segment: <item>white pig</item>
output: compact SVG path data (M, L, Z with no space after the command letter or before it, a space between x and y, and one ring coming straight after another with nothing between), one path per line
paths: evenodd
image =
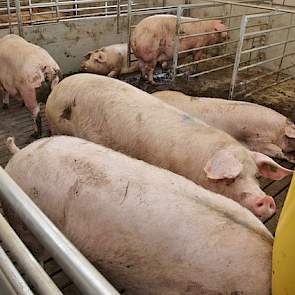
M9 95L17 97L21 99L31 113L34 121L34 137L40 137L42 132L41 123L40 108L37 99L41 101L45 101L53 87L58 83L61 78L61 72L58 65L45 49L28 42L19 36L11 34L12 35L7 35L0 39L0 89L2 93L3 108L7 108L9 104Z
M170 172L131 158L102 146L77 138L59 136L38 140L16 153L6 166L7 172L56 225L119 291L127 295L157 295L202 294L206 295L221 294L268 295L271 287L271 270L272 236L260 221L247 210L231 200L206 190L186 179ZM10 210L5 209L8 218L21 237L26 236L25 243L32 238Z
M147 76L150 83L154 83L153 74L157 63L161 63L164 65L173 58L175 45L175 41L177 18L175 15L153 15L142 20L136 27L132 35L131 45L133 52L139 61L139 66L143 76ZM205 21L201 20L197 22L195 18L182 17L180 21L184 22L180 25L180 34L188 35L200 33L210 33L193 37L182 38L179 43L179 51L191 49L222 42L230 37L229 36L226 26L219 20L209 20ZM202 58L203 53L202 50L196 50L192 52L194 60L198 60Z
M200 121L181 111L162 102L157 98L124 82L107 77L90 74L76 74L65 79L57 85L49 97L46 106L46 114L52 134L63 134L77 136L98 143L127 154L133 157L172 171L190 179L206 188L231 198L248 208L263 220L271 216L275 211L275 204L272 198L268 196L260 189L255 175L259 173L264 176L273 179L280 179L293 172L282 167L263 154L251 152L229 135Z
M92 51L88 52L84 57L84 59L81 63L81 70L85 72L94 73L104 75L111 77L117 77L123 74L132 73L138 71L138 62L135 62L128 66L128 47L127 43L123 44L116 44L108 46Z
M177 91L159 91L152 94L166 103L174 106L205 122L210 125L223 130L254 151L260 152L269 156L281 159L285 159L291 162L295 163L295 125L289 119L277 112L269 108L257 104L245 102L213 98L202 98L189 96Z

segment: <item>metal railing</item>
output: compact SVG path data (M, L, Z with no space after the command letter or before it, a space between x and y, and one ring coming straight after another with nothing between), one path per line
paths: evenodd
M113 287L64 236L46 216L9 176L0 166L0 199L7 204L16 214L44 247L53 257L73 281L83 294L93 294L114 295L119 294ZM60 292L51 280L34 259L1 215L0 218L0 233L3 241L15 255L17 261L24 269L30 278L32 283L36 289L40 291L40 294L60 294ZM6 259L0 266L0 267L10 282L11 278L16 278L16 274ZM24 283L18 276L17 281L25 287ZM0 248L0 258L2 252Z

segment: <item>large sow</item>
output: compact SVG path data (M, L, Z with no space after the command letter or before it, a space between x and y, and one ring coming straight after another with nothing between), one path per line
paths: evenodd
M259 187L256 177L257 173L273 179L279 179L293 172L285 169L263 154L251 152L229 135L198 120L183 112L162 102L157 98L126 83L112 78L90 74L77 74L65 79L55 87L48 99L46 106L46 113L52 133L59 134L74 135L98 143L127 154L133 157L175 172L211 190L231 198L248 208L260 218L265 219L271 216L275 211L275 204L272 198L267 196Z
M136 27L132 35L131 45L134 53L138 59L140 68L143 76L147 76L149 82L154 83L153 76L154 70L158 62L164 64L172 60L175 49L177 25L177 17L174 15L153 15L142 20ZM179 31L181 35L192 35L202 33L201 35L182 38L179 42L179 51L182 51L222 42L229 37L226 26L219 20L197 20L196 18L182 17ZM203 50L196 50L191 52L195 61L202 58Z
M251 150L260 152L272 157L281 159L285 159L291 162L295 163L295 125L289 119L277 112L269 108L257 104L245 102L228 100L215 98L207 98L191 97L180 92L167 90L168 91L159 91L152 94L163 101L182 110L214 127L219 128L231 135L246 146Z
M13 96L22 100L32 115L34 122L34 137L38 137L42 134L40 110L38 101L45 101L53 87L58 83L61 78L61 72L59 66L46 50L38 46L28 42L19 36L11 34L0 39L0 86L1 96L3 103L3 107L7 108L9 104L9 96Z
M14 147L10 148L16 153L5 168L7 172L58 227L110 281L119 290L125 294L139 295L174 294L219 294L268 295L271 284L271 268L272 236L260 221L246 209L235 202L207 190L182 177L90 142L77 138L59 136L39 140L19 151ZM25 230L8 209L8 218L24 237Z

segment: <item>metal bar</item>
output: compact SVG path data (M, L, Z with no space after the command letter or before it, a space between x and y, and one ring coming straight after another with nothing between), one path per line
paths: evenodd
M0 213L0 237L5 246L9 249L15 259L27 276L38 292L45 295L49 294L56 295L61 295L61 292L41 266L39 264L31 253L23 243L5 219Z
M131 65L131 33L132 15L132 0L128 0L128 8L127 19L128 35L128 39L127 56L127 62L129 68Z
M262 46L249 49L248 49L244 51L242 51L242 54L245 54L256 51L270 48L277 46L278 46L291 43L294 42L295 42L295 39L291 39L293 40L283 41L279 42L266 45Z
M211 45L202 46L197 48L187 49L188 50L179 51L178 54L183 54L192 52L201 50L206 49L218 47L231 44L239 42L238 38L237 40L227 41L228 42L219 43Z
M105 294L109 295L114 294L118 295L119 294L112 286L76 248L72 244L68 239L64 237L58 229L22 190L0 166L0 194L1 200L7 203L15 212L18 216L31 231L44 247L48 250L63 269L73 281L83 294Z
M279 31L286 30L292 28L294 28L295 26L295 25L290 25L292 26L285 26L271 29L259 31L246 33L245 35L246 37L249 36L256 36L256 37L260 35L264 35L265 33L269 33Z
M18 295L13 288L13 287L8 280L1 269L0 267L0 287L1 293L2 293L6 295Z
M0 247L0 267L5 276L15 291L18 295L34 295L32 291L30 289L27 284L17 270L1 246Z
M197 37L207 35L213 34L217 34L223 32L228 32L236 30L240 30L240 27L233 27L235 28L230 28L225 30L213 31L208 32L196 33L188 35L183 35L179 37L179 39L183 39L188 38Z
M247 69L259 66L267 63L281 59L283 57L287 57L295 54L295 52L288 54L284 56L285 55L282 55L269 59L259 62L255 64L253 64L239 68L239 71L243 71Z
M120 20L121 0L117 0L117 34L121 33L120 32Z
M266 89L280 84L287 81L295 78L295 75L294 75L287 77L279 81L277 81L266 86L261 88L256 89L253 91L245 95L245 99L246 98L258 92L262 91Z
M18 31L20 36L23 37L23 30L22 17L20 7L20 3L19 1L21 0L15 0L16 11L17 17L18 27Z
M7 11L9 26L10 34L12 33L12 29L11 16L10 4L10 0L7 0Z
M177 72L178 58L178 52L180 44L179 33L180 26L181 20L181 18L183 10L181 6L180 5L177 9L177 17L176 24L175 41L174 47L173 62L173 71L172 76L173 80L175 80Z
M289 69L295 67L295 65L291 65L291 66L286 67L278 70L269 72L265 74L258 76L255 77L244 81L241 81L240 83L242 86L245 85L253 83L258 81L259 80L269 76L273 76L271 75L276 74Z
M287 45L288 44L287 41L284 45L283 52L283 56L281 60L280 61L279 68L278 66L279 70L282 66L283 61L285 56ZM290 29L288 29L287 34L286 40L288 41L289 39L290 33ZM293 14L290 15L290 20L289 25L291 25L293 21ZM281 73L278 73L276 80L280 79L279 78L279 74Z
M191 75L189 75L189 78L193 78L201 76L207 74L221 70L223 70L234 66L234 65L232 62L231 64L223 66L218 67L210 70L208 70L198 73Z
M241 58L241 54L243 46L244 38L248 21L248 17L247 16L243 16L241 22L240 36L240 40L238 44L236 56L234 66L233 71L230 88L229 95L229 99L232 99L234 94L235 86L237 79L238 71L240 63Z
M234 55L236 53L227 53L225 54L219 55L208 58L206 58L199 60L183 64L180 65L175 68L179 69L190 66L195 65L213 60L214 60L227 57Z

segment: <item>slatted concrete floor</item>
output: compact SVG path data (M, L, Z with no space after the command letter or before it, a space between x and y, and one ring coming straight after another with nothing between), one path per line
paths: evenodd
M32 120L30 115L26 108L22 106L20 102L12 99L8 110L3 110L0 104L0 165L4 167L11 156L8 151L5 144L6 138L9 136L14 136L17 144L20 147L27 145L33 130ZM264 179L260 179L261 185L265 192L275 198L278 209L278 213L265 224L273 234L274 234L280 211L283 205L290 182L290 176L280 181L271 181ZM45 268L59 287L60 287L65 294L79 294L77 289L60 268L52 259L45 262ZM43 130L46 135L48 131L44 116L44 105L42 108L42 119ZM290 168L294 168L295 165L284 161L279 162L284 166Z

